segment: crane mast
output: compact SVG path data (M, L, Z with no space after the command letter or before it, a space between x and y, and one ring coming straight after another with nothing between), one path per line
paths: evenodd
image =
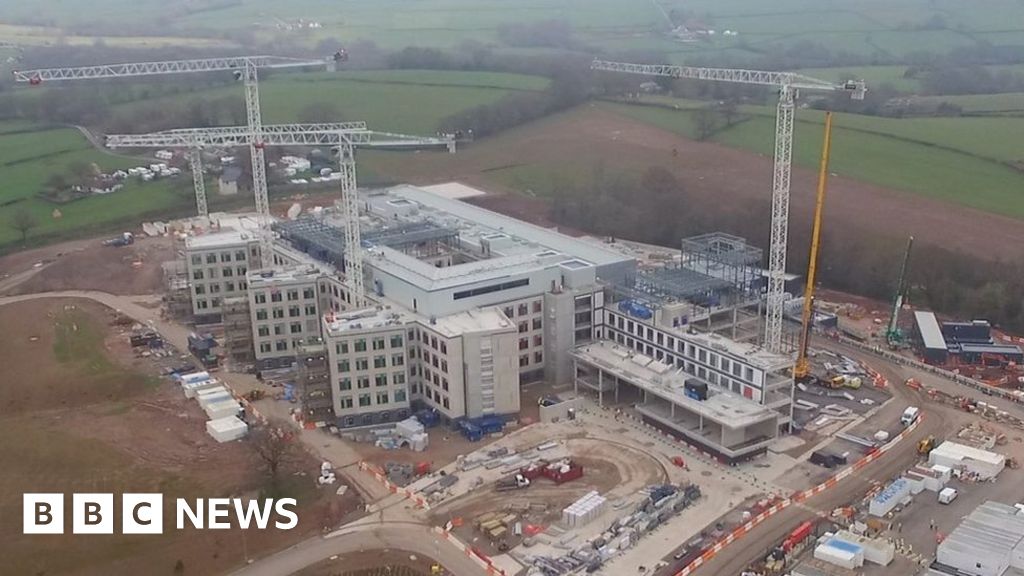
M914 238L910 236L904 253L893 301L893 306L886 332L886 339L888 344L893 347L899 346L903 340L903 335L898 325L899 316L899 312L902 307L905 296L906 288L906 274Z
M785 72L664 65L650 65L594 60L590 67L595 70L674 78L716 81L778 87L779 99L777 108L771 210L771 238L769 250L764 347L772 352L783 353L782 339L784 294L790 196L790 184L795 101L798 90L845 91L855 100L864 99L866 88L864 81L850 81L838 84L794 73Z
M820 164L808 267L802 313L801 333L797 358L794 369L794 377L798 379L806 379L810 374L810 366L808 358L808 351L811 329L813 322L813 303L820 238L824 201L827 185L829 157L830 159L832 114L827 111L825 119L825 129L822 153Z
M248 131L252 134L250 149L252 164L254 198L259 228L260 260L262 267L267 268L273 265L269 202L266 179L258 85L258 68L284 68L322 66L327 64L327 60L308 60L270 56L239 56L231 57L155 62L131 63L40 69L13 72L16 81L37 85L45 81L57 81L87 79L102 79L220 71L232 71L244 84ZM206 209L205 185L197 185L197 208L202 213Z

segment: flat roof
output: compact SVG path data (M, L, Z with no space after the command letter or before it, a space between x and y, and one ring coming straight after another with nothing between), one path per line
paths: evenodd
M498 307L487 307L474 310L466 311L435 319L419 320L439 333L449 337L454 337L464 333L495 331L514 328L514 323L506 317Z
M457 182L451 182L428 186L423 186L422 189L445 198L454 199L459 199L486 195L486 192L470 186Z
M682 339L701 344L719 352L725 352L741 362L770 372L788 369L794 365L795 360L789 355L774 353L751 343L736 341L716 334L696 332L694 333L684 332L682 328L676 328L672 331L683 334Z
M240 246L245 245L250 242L258 240L258 237L254 231L227 230L213 233L187 237L185 241L186 248L191 249L207 249Z
M307 282L314 281L321 276L320 270L315 266L307 264L300 264L296 265L280 267L275 267L269 270L261 270L248 272L247 277L250 287L257 288L267 284L276 284L296 282Z
M547 268L562 262L565 257L561 255L527 254L519 254L470 262L451 266L439 267L386 246L377 246L367 249L366 264L428 291L439 290L526 273L539 269Z
M1002 344L965 343L964 343L961 343L954 346L962 352L969 353L979 353L1019 355L1022 354L1022 349L1016 345Z
M1005 456L997 453L950 441L945 441L932 450L931 454L934 454L957 459L969 459L998 465L999 464L1005 462Z
M708 386L708 399L702 402L684 395L684 384L686 380L704 381L696 377L606 340L596 342L575 348L572 353L577 359L611 373L636 386L728 428L740 428L778 417L777 413L758 403L710 384Z
M392 327L396 329L403 329L405 324L410 320L409 315L400 310L389 308L378 308L374 307L342 313L329 313L324 316L324 327L329 335L337 336L347 332L354 332L377 329L384 327Z
M934 313L923 311L915 311L914 316L925 347L929 349L936 349L947 350L946 343Z
M1017 516L1013 506L991 501L987 501L970 513L938 546L937 555L939 561L960 558L991 558L1008 559L1013 550L1024 545L1024 516Z
M408 185L401 185L387 190L388 194L395 195L487 228L537 244L564 254L582 259L600 266L619 263L629 258L616 251L589 240L576 238L461 201L452 199L424 189Z

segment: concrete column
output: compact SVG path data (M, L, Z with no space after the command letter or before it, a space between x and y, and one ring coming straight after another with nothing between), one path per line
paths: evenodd
M598 366L598 384L599 402L599 406L603 407L603 370Z

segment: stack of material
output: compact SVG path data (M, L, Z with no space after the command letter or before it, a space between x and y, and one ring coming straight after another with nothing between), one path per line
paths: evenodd
M853 569L863 566L864 560L864 550L862 546L833 537L826 537L823 542L816 547L813 554L813 557L847 569Z
M241 407L237 401L232 398L225 399L214 401L206 405L204 409L209 419L213 420L236 416L241 412Z
M562 515L562 522L570 527L579 527L585 525L600 515L604 510L606 503L606 498L601 496L595 491L591 491L563 510Z
M230 416L223 418L209 420L206 424L208 434L220 443L228 442L242 438L247 434L248 428L247 424L235 416Z
M895 554L895 544L883 540L857 535L845 530L841 530L837 532L833 538L862 547L865 561L885 566L889 565L893 561Z
M871 501L869 507L869 514L878 517L883 517L890 512L897 506L910 499L911 485L909 481L903 478L900 478L893 482L875 496Z

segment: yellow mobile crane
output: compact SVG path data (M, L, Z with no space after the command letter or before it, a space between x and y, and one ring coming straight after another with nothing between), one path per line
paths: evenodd
M820 236L824 198L826 189L831 140L831 127L832 117L831 112L826 112L824 139L820 166L812 233L809 262L803 303L801 333L797 359L794 369L794 378L798 380L807 380L810 376L810 364L808 358L808 348L813 317L813 301Z

